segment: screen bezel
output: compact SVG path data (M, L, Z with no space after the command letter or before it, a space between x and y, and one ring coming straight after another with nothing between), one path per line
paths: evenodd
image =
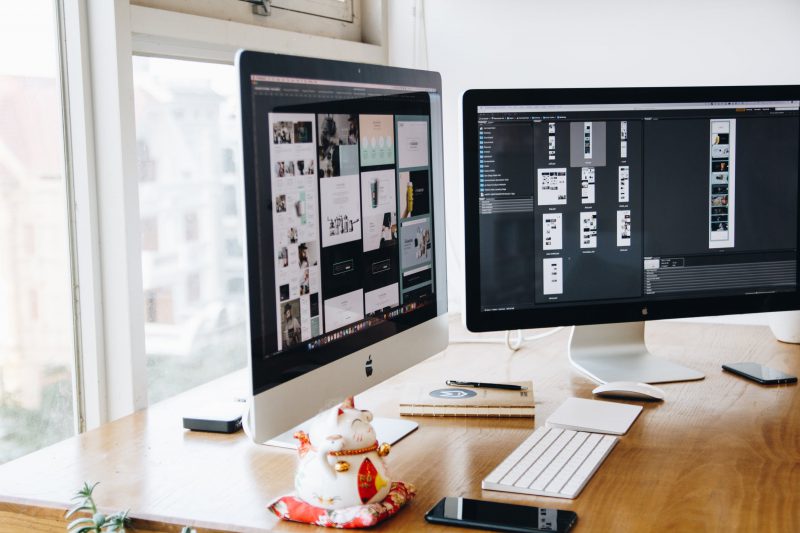
M244 191L245 261L245 281L248 310L249 358L253 393L258 394L332 363L358 351L439 316L447 311L445 250L444 245L444 206L435 199L443 196L442 162L432 157L431 165L432 226L434 237L434 292L435 309L415 311L420 315L411 315L409 323L404 323L402 316L397 321L397 331L385 337L369 331L353 336L352 347L328 357L322 350L311 351L302 361L289 362L286 357L276 362L280 368L272 379L266 378L261 355L265 353L265 344L259 327L252 327L262 321L262 281L257 273L274 266L260 264L258 245L258 205L260 201L255 186L256 178L256 155L252 140L254 130L251 75L263 75L354 83L373 83L409 87L433 88L439 100L437 114L431 106L430 129L430 149L441 145L441 77L437 72L417 70L242 50L237 55L237 61L242 130ZM303 371L294 371L301 366Z
M771 101L800 100L800 86L727 86L721 87L601 88L583 89L475 89L466 91L462 97L465 230L470 235L465 241L465 293L466 323L469 330L478 332L569 325L600 324L689 317L791 310L800 308L800 270L798 270L797 289L793 292L784 293L672 299L657 301L589 304L579 303L564 307L495 311L481 311L480 243L478 207L479 203L478 106L652 103L676 103L738 101ZM796 252L800 255L800 231ZM800 208L800 187L798 187L798 205Z

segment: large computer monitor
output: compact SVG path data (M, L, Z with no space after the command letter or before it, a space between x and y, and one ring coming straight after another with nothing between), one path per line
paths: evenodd
M237 55L242 114L247 293L249 302L250 364L253 400L250 412L252 436L258 443L272 438L327 408L444 349L447 343L442 151L441 84L439 73L244 51Z
M800 301L798 289L798 193L800 138L800 86L749 87L501 90L470 90L463 97L466 246L466 323L473 332L574 324L568 355L575 366L596 381L666 382L703 378L701 373L649 355L644 344L644 320L798 309Z

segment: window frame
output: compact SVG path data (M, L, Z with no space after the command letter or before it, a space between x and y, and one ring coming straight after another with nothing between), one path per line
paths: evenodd
M345 22L353 22L354 16L354 11L353 0L271 0L271 7L275 9L283 9L299 13L317 16Z
M354 42L133 5L126 0L55 0L58 6L65 109L65 148L67 167L76 342L74 381L77 428L81 432L148 406L141 253L141 220L139 210L136 131L134 113L133 55L233 64L239 48L369 63L387 64L389 46ZM387 0L375 0L381 9L378 31L386 35Z
M363 43L306 34L236 22L140 6L130 5L131 42L134 55L138 55L233 64L236 51L241 49L379 64L386 64L388 60L387 46ZM381 0L382 14L386 13L386 0ZM385 20L380 23L385 27Z

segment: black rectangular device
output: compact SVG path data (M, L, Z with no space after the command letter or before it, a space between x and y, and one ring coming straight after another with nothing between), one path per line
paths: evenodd
M222 433L232 433L242 429L242 413L244 409L244 404L239 402L217 402L197 405L194 405L182 416L184 429L195 431Z
M750 362L739 362L741 363L722 364L723 371L724 370L766 385L796 383L797 377L758 363Z
M427 521L433 523L506 532L537 533L565 533L571 530L577 520L577 513L569 511L470 499L458 497L444 497L425 516Z
M469 330L484 331L563 325L577 325L795 309L800 305L798 286L798 192L800 141L800 86L754 86L748 87L713 87L468 90L463 97L465 230L466 320Z

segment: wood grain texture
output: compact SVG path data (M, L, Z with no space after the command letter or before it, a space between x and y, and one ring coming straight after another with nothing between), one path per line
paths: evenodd
M529 344L514 354L503 346L454 344L446 351L358 396L355 404L383 416L398 416L397 394L406 382L433 378L496 381L533 380L537 419L437 419L417 417L421 429L396 445L387 459L394 477L417 485L419 494L406 510L376 529L396 531L455 530L426 524L423 514L443 496L459 496L575 510L580 517L575 531L800 531L800 394L796 385L765 387L721 371L722 362L756 361L796 375L800 373L800 347L777 342L766 327L661 322L647 325L647 341L653 352L705 372L704 381L660 385L667 395L664 403L643 403L644 411L575 501L482 491L481 480L568 397L591 398L592 382L570 368L566 355L568 330ZM107 512L130 508L137 531L179 532L179 525L192 525L204 531L313 531L310 526L280 522L264 509L271 499L291 491L296 460L294 452L251 444L241 432L232 436L185 432L181 427L180 413L188 406L243 394L245 375L240 372L0 467L0 531L64 531L63 511L75 490L85 481L100 481L95 500ZM457 319L453 320L453 337L464 338Z

